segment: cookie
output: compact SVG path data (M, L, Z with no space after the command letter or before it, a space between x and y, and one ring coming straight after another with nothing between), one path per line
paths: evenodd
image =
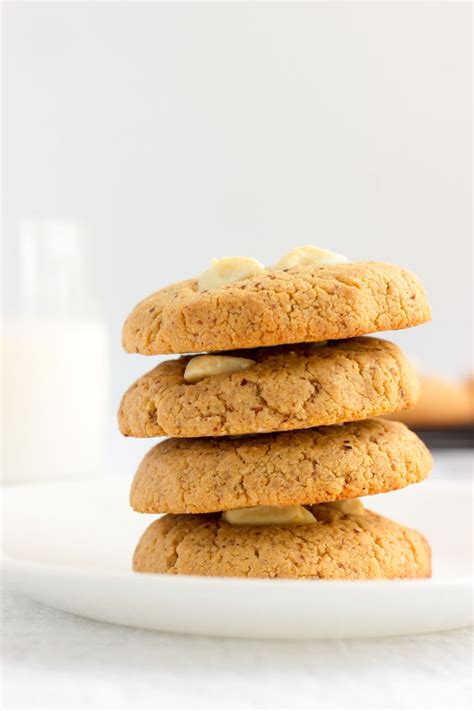
M158 291L139 303L126 320L123 330L123 346L128 351L146 355L229 350L334 339L343 339L381 331L402 329L430 321L430 310L425 292L419 280L408 271L397 266L374 262L355 263L295 267L287 270L271 269L256 276L207 291L198 291L198 279L183 281Z
M414 370L396 345L379 339L362 337L343 341L337 341L318 348L302 345L245 351L246 357L256 362L245 371L208 377L193 384L186 383L183 376L190 357L163 362L136 382L123 397L118 414L121 433L128 436L145 437L165 435L180 437L215 436L270 432L298 429L365 419L415 405L419 386Z
M130 498L132 507L137 511L147 513L205 513L261 505L280 506L317 503L353 498L395 490L423 480L428 474L432 465L431 455L420 439L403 424L384 420L368 420L361 422L265 435L229 438L168 439L158 444L145 456L134 478Z
M397 418L413 427L423 429L468 426L474 424L474 397L471 381L459 382L445 378L429 376L420 376L421 387L419 399L415 407L406 412L394 415Z
M133 569L138 572L231 577L321 579L386 579L431 577L431 554L429 545L422 534L366 510L360 515L345 515L320 505L312 508L317 520L312 524L285 528L276 526L234 526L222 521L218 514L198 515L178 515L168 514L152 523L139 541L133 560Z

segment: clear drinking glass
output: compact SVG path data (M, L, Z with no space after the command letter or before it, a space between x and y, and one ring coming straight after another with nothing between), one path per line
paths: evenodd
M19 235L19 267L18 271L19 303L14 318L4 319L2 337L2 481L13 482L97 476L103 471L104 440L107 421L108 371L107 334L98 299L86 265L83 229L73 222L54 220L29 220L21 223Z

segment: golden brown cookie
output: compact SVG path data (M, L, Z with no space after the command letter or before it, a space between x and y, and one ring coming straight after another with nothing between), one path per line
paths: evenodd
M124 395L119 410L120 431L126 436L145 437L165 435L186 437L235 435L290 430L365 419L409 407L416 402L419 387L417 376L397 345L375 338L356 338L345 341L333 342L318 348L302 345L245 351L246 357L254 360L256 364L243 372L212 376L193 384L185 383L183 376L189 357L163 362L136 382Z
M408 271L397 266L374 262L295 267L287 270L273 269L256 276L207 291L198 291L196 278L181 282L158 291L139 303L126 320L123 331L123 343L126 350L147 355L227 350L284 344L347 338L381 331L407 328L429 321L431 316L426 294L419 280Z
M178 515L168 514L152 523L141 538L134 554L133 569L138 572L233 577L337 579L386 579L431 577L431 552L428 543L421 534L366 510L360 515L346 515L323 506L311 508L317 519L313 524L285 528L276 526L233 526L221 520L219 514L197 515Z
M400 420L413 427L422 429L455 427L460 426L468 426L474 424L474 395L472 387L472 380L460 381L450 380L446 378L430 376L420 376L421 387L419 400L411 410L401 413L396 413L393 417Z
M137 511L148 513L205 513L261 505L280 506L315 503L353 498L395 490L423 480L428 474L432 465L431 455L420 439L403 424L380 419L326 427L262 435L231 438L168 439L155 446L144 458L136 473L131 492L131 505Z

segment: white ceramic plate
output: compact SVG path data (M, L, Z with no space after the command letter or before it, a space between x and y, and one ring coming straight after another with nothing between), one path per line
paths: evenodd
M434 572L432 580L363 582L224 579L133 574L129 569L135 543L153 517L133 513L128 506L129 481L109 479L90 482L37 484L6 487L3 491L4 527L4 581L13 589L47 605L94 619L124 625L183 633L264 638L317 638L368 637L420 633L461 627L472 623L471 588L471 490L468 484L428 482L400 491L370 498L370 508L417 528L426 534L434 550Z

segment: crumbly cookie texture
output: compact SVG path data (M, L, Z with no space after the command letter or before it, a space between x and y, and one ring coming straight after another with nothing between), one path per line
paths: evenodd
M153 447L140 464L132 485L130 500L132 508L143 513L207 513L257 505L286 506L349 499L392 491L424 480L432 468L431 454L420 439L403 424L386 420L366 420L345 425L229 439L204 438L192 439L169 439Z
M403 424L380 419L297 431L233 438L169 439L159 443L147 453L140 465L133 481L130 498L132 507L137 511L145 513L204 513L262 505L283 506L318 503L353 498L391 491L424 480L432 467L432 457L420 439Z
M206 438L188 439L169 439L156 445L144 458L134 478L130 495L130 503L135 510L144 513L208 513L252 506L287 506L355 498L390 491L423 481L432 469L432 457L422 441L402 423L385 420L366 420L345 425L229 439Z
M270 269L256 276L207 291L198 291L198 279L183 281L158 291L139 303L126 320L123 330L123 343L126 350L147 355L215 351L347 338L381 331L408 328L430 320L430 310L425 292L417 277L401 267L375 262L312 266L300 266L286 270Z
M421 534L366 510L360 515L344 515L322 506L316 522L305 526L289 527L267 526L235 526L222 521L218 514L198 515L178 515L168 514L151 524L138 543L133 560L133 569L138 572L233 577L322 579L386 579L431 577L431 552L428 543Z
M345 341L334 342L318 348L295 346L247 351L246 355L256 363L243 373L224 374L204 379L194 384L186 384L183 377L189 357L163 362L131 386L122 399L118 415L121 432L126 436L145 437L165 435L181 437L215 436L282 431L360 420L413 406L417 400L419 384L414 370L396 345L376 338L356 338Z

